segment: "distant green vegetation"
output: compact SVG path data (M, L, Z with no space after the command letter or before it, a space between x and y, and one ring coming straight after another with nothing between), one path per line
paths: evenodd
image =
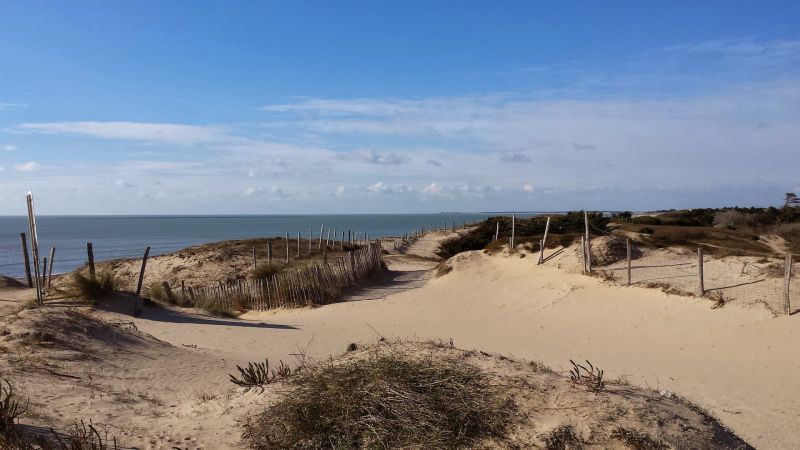
M497 246L494 242L495 234L499 222L499 243L505 244L511 235L512 225L511 217L492 217L476 225L475 229L468 233L459 237L451 239L442 243L437 253L441 257L446 259L464 251L477 250ZM576 211L561 215L552 215L549 232L552 240L548 237L548 241L562 245L569 244L585 230L584 212ZM544 233L547 221L546 217L538 216L525 219L515 219L515 243L538 242ZM600 213L589 213L589 220L592 233L606 232L610 218L604 216Z

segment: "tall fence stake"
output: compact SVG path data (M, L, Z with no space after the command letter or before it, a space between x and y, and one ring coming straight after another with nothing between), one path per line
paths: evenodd
M588 212L584 210L585 222L585 252L586 270L588 273L592 273L591 252L591 245L590 240L589 227Z
M30 238L34 269L35 283L37 297L37 301L39 304L43 303L42 288L40 280L40 271L38 247L38 239L32 193L29 191L26 197L28 213Z
M627 285L630 286L631 284L631 267L632 253L631 242L630 238L626 238L627 254Z
M90 241L87 244L87 256L89 268L90 276L95 279L95 268L93 250L93 245Z
M46 286L49 288L51 284L52 279L54 262L55 254L55 247L51 247L51 250L49 256L49 263L48 272L47 270L48 275L46 283Z
M698 248L698 280L699 284L698 285L698 295L701 296L705 295L704 283L703 264L704 266L703 257L703 248Z
M33 288L33 282L31 274L30 260L27 243L26 235L24 232L20 234L21 239L24 262L24 268L27 280L28 287Z
M549 230L550 221L550 217L547 217L546 225L543 237L542 241L541 239L541 244L538 264L543 264L544 260L544 250L546 242L546 240Z
M322 247L322 243L324 228L324 222L321 226L320 232L320 236L318 249L321 249Z
M285 261L288 266L289 263L289 235L287 232L285 235L286 255Z
M790 286L792 271L792 257L791 253L787 253L785 260L784 287L784 300L783 302L784 310L787 315L791 313L790 302Z
M515 215L512 214L512 226L510 242L510 247L509 251L513 253L515 241Z
M499 238L499 222L500 221L496 222L496 229L494 241L497 241Z
M145 250L138 280L135 298L134 309L134 313L138 313L139 311L138 301L141 291L148 258L149 257L150 247L148 246Z

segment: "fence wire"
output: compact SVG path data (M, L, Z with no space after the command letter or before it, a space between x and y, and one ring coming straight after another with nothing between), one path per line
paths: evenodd
M703 255L703 273L701 286L698 253L690 250L652 250L638 249L632 242L632 257L630 269L630 284L640 286L663 289L668 292L690 295L704 295L718 302L745 305L764 305L776 314L786 314L785 300L786 296L785 259L765 254L750 254L743 256L719 256ZM596 265L595 269L609 280L619 284L628 284L628 262L625 258L612 264ZM794 256L789 286L790 312L800 310L800 280L797 276L798 257Z

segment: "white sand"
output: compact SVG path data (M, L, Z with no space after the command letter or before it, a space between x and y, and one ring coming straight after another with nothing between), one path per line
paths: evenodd
M249 313L240 321L179 315L166 310L146 310L142 317L133 319L140 330L178 347L173 367L163 368L164 383L157 371L147 370L154 393L168 386L173 392L169 401L177 404L157 419L125 417L139 427L151 426L139 439L153 439L165 430L178 429L195 443L211 448L234 445L238 436L225 405L197 412L197 400L189 393L197 371L207 374L202 389L222 397L231 385L224 381L225 367L260 359L292 361L299 348L318 358L342 353L349 342L369 342L381 336L415 339L452 339L457 347L478 349L542 362L566 370L570 359L586 359L606 370L607 377L627 376L634 384L676 392L709 409L738 434L758 448L800 448L800 358L796 357L800 348L800 315L775 318L765 310L732 306L712 310L710 300L668 295L653 289L609 285L596 278L570 273L556 267L570 261L555 259L543 266L535 266L535 257L501 254L490 256L478 251L459 255L450 262L454 270L441 278L378 286L370 297L384 299L346 302L316 308ZM428 259L389 257L395 267L412 273L436 264ZM63 400L61 413L87 413L86 406ZM409 250L430 257L431 240L423 240ZM189 359L185 352L203 353L199 367L182 367ZM253 404L253 400L232 399L226 405ZM185 374L184 383L176 383L174 373ZM186 425L190 417L195 426Z

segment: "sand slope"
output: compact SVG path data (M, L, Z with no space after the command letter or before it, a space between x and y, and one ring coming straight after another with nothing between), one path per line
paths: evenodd
M231 386L224 376L234 365L261 359L292 361L300 351L317 358L340 354L350 342L375 342L379 337L453 340L456 346L541 361L557 370L569 368L569 359L588 359L605 370L608 377L626 376L631 382L665 392L676 392L709 409L738 434L758 448L799 448L800 396L800 358L794 357L800 347L799 315L775 318L765 310L728 306L713 311L709 300L669 295L653 289L607 285L599 279L560 270L555 259L543 266L535 266L535 257L503 254L489 255L482 252L466 252L449 261L453 271L439 278L430 277L421 287L410 289L402 283L384 285L375 299L340 303L313 309L282 310L247 314L243 320L211 318L185 310L147 309L137 318L106 312L101 315L112 320L132 320L139 330L174 345L159 358L147 353L139 362L146 370L133 387L142 391L165 392L165 416L147 420L131 413L116 413L106 420L130 422L132 428L126 431L134 443L153 442L156 447L167 429L172 440L188 437L206 448L234 445L238 435L228 414L232 406L244 411L260 400L228 395ZM107 412L54 389L50 395L64 395L59 404L62 412L103 417ZM423 255L405 258L394 265L406 271L420 271L437 263ZM198 401L195 385L224 402L210 409ZM114 393L124 390L126 375L104 381Z

